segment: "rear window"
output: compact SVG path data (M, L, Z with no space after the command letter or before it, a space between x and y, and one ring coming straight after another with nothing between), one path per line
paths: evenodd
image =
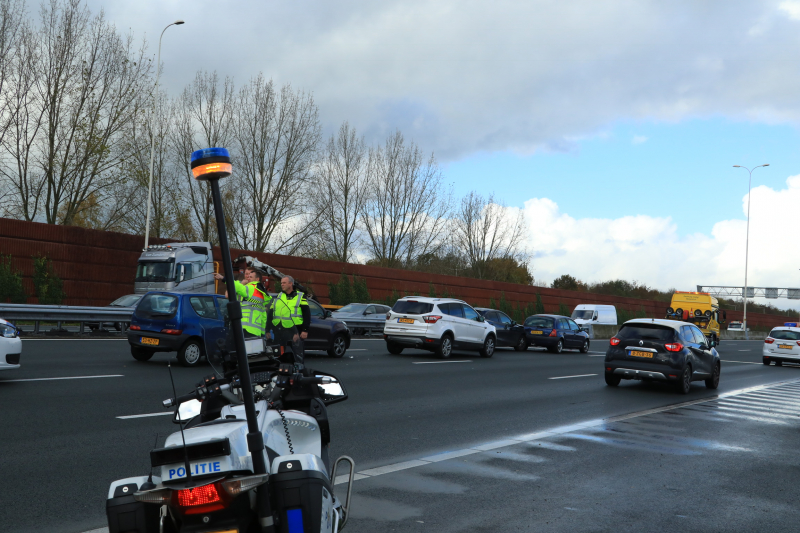
M552 317L534 316L526 318L524 325L530 327L543 328L547 328L552 329L554 326L554 320Z
M429 313L433 310L433 304L424 302L403 300L399 300L395 304L392 309L393 312L403 314L415 314L419 315Z
M157 294L150 293L144 296L136 308L135 314L140 317L150 319L170 318L174 316L177 310L178 299L175 295Z
M800 332L797 332L789 330L774 330L770 332L769 336L775 339L782 340L790 340L795 341L800 340Z
M639 339L660 342L669 342L673 341L676 333L674 329L669 327L655 324L637 324L633 325L623 325L616 337L623 340Z

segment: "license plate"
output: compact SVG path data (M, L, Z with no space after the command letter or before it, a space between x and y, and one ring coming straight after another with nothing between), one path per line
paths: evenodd
M794 347L791 345L782 344L778 346L778 348L783 349L791 349Z
M159 339L149 338L145 337L141 337L141 342L142 344L151 345L159 345Z
M653 358L653 354L652 352L648 352L635 350L630 350L628 353L630 356L648 358Z
M539 330L532 330L530 333L534 335L542 335L543 333L543 331Z
M398 318L398 323L403 323L412 324L415 322L414 319L404 318Z

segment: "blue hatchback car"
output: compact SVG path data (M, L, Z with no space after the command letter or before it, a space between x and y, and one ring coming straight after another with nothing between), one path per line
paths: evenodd
M179 362L185 366L196 366L206 354L206 346L215 348L219 339L224 339L226 335L225 323L228 300L223 296L215 294L191 294L153 291L146 294L136 307L127 333L132 355L137 361L147 361L157 352L177 352ZM308 300L311 317L308 337L305 342L305 350L325 350L330 357L342 358L352 342L350 332L345 323L331 317L331 313L323 308L316 301Z
M205 354L205 345L215 346L218 339L225 337L225 319L227 299L221 295L211 294L194 294L159 292L149 292L140 301L136 307L127 333L132 355L137 361L147 361L157 352L177 352L179 362L185 366L197 366Z
M588 353L590 343L588 334L575 323L571 318L558 315L539 314L527 317L524 323L525 334L531 346L537 346L544 347L554 353L561 353L563 349L577 349L584 353Z

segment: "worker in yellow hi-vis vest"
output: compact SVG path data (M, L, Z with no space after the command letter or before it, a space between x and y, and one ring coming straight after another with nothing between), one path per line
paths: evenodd
M249 267L244 272L244 283L235 280L236 297L242 302L242 326L246 337L263 337L266 332L267 309L270 305L272 298L261 283L260 274L256 269ZM224 281L224 276L215 273L216 280Z
M304 366L304 341L307 337L310 324L310 311L304 292L296 291L294 287L294 279L290 276L286 276L281 279L281 286L282 292L273 298L267 312L267 328L271 329L281 346L291 345L295 364L301 370ZM267 333L268 339L271 334Z

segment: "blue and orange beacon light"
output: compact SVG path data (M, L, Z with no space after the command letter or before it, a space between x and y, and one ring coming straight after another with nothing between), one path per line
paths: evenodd
M193 152L191 156L191 168L195 179L205 181L229 177L232 172L232 166L228 150L225 148L216 147L198 150Z

